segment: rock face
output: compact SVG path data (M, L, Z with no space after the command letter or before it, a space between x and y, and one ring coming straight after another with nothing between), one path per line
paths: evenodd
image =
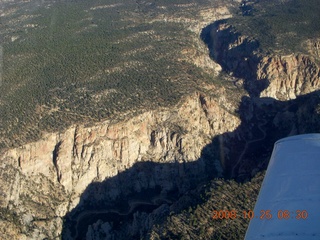
M114 123L107 121L91 127L79 126L74 126L62 133L53 133L45 135L41 140L8 151L1 155L2 171L4 175L8 167L17 172L11 182L5 177L1 178L1 185L7 188L2 190L7 195L0 204L4 208L26 209L21 195L25 192L22 179L26 179L27 186L38 183L40 179L56 189L58 206L54 214L58 219L79 203L79 198L89 184L93 182L99 182L114 176L127 169L137 162L150 161L161 163L179 163L196 161L201 155L201 151L206 144L210 143L212 137L227 131L232 131L240 124L240 120L221 107L213 98L197 93L187 99L174 109L165 109L158 111L147 112L122 122ZM166 190L170 191L172 187L163 175L155 184L161 186ZM113 200L120 195L120 191L108 191L108 197ZM48 187L43 185L39 191L49 191ZM58 223L56 231L61 232L61 227ZM27 193L34 197L40 197L35 193ZM149 182L144 184L152 186ZM32 212L27 212L34 217ZM42 203L46 205L50 203Z
M318 38L315 39L307 40L305 43L306 46L305 46L308 50L309 54L316 58L319 58L320 56L320 39Z
M252 96L261 97L270 97L279 100L284 100L295 99L297 96L309 93L319 89L320 85L320 74L319 67L315 59L319 53L319 41L313 40L307 41L306 45L311 55L295 54L284 56L273 54L267 55L259 50L259 43L254 39L242 35L223 20L214 23L206 27L202 33L202 38L207 44L210 50L210 54L222 67L226 71L236 77L245 79L245 88Z
M241 119L233 114L236 102L230 103L222 86L217 99L202 93L195 93L186 98L173 108L149 111L120 122L105 121L92 126L76 125L62 132L45 134L39 141L26 144L18 148L8 150L0 154L0 210L1 215L0 230L12 238L29 239L57 238L61 234L64 216L75 208L82 208L89 196L96 201L115 200L119 197L160 186L162 192L176 191L180 193L188 190L188 182L180 183L179 179L190 178L189 182L204 174L208 169L201 161L204 156L203 149L217 136L240 129L237 133L238 142L243 142L243 147L235 158L239 163L244 159L249 147L266 138L266 130L262 128L273 125L263 121L255 127L252 120L259 121L268 114L261 114L261 119L254 113L253 102L248 103L248 114ZM259 43L255 40L242 36L224 21L217 21L204 29L200 35L209 48L211 57L215 59L227 73L244 82L244 87L252 97L269 97L280 100L293 99L300 95L309 93L319 89L319 67L312 57L301 54L287 56L265 55L259 50ZM97 229L107 232L111 231L110 223L98 222L89 227L87 234L88 239L96 239ZM209 153L209 158L217 176L224 166L223 159ZM133 216L139 221L151 226L153 215L146 216L137 214ZM140 171L139 163L156 163L157 167ZM106 190L95 188L95 184L101 183L109 179L114 179L106 185ZM188 172L185 163L201 162ZM136 181L131 181L129 170L137 165L134 172ZM309 42L314 47L313 56L319 53L317 42ZM179 164L179 168L173 172L166 164ZM247 130L253 139L244 139L241 134ZM228 155L229 149L223 149L223 138L220 143L222 153ZM288 117L280 116L277 122L286 121ZM139 231L139 224L134 231ZM189 172L194 173L193 179ZM203 62L198 63L207 67ZM92 186L88 191L88 186Z
M320 86L320 73L319 68L315 62L309 57L301 54L297 54L299 55L282 56L264 57L261 61L258 67L257 76L258 80L263 79L268 79L270 85L264 90L263 90L260 96L263 97L270 97L281 100L295 99L297 96L309 93L318 90Z

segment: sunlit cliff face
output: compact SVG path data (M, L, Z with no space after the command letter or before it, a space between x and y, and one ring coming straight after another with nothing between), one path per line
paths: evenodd
M319 88L318 42L315 38L306 42L311 55L299 53L286 54L261 52L258 40L242 34L222 18L232 17L228 9L232 3L218 2L214 3L181 4L158 2L139 2L129 4L109 4L81 3L89 6L80 12L88 17L74 22L79 29L68 29L68 24L63 25L66 29L79 35L86 34L87 40L92 38L98 54L92 55L87 65L82 61L92 49L88 45L64 45L61 37L58 42L65 49L53 53L55 65L47 61L47 57L40 54L44 68L33 65L34 58L30 52L13 53L7 58L32 76L38 68L41 81L47 76L55 76L47 84L41 85L46 91L33 85L19 83L12 91L10 84L4 85L6 91L0 106L0 114L8 125L0 126L2 136L13 134L8 137L1 137L0 172L0 213L4 220L0 223L0 227L8 237L23 239L37 239L62 237L68 239L85 236L89 239L99 239L99 230L114 237L142 236L147 233L158 220L162 222L185 201L184 196L215 177L230 177L242 181L247 180L266 167L273 144L279 137L319 130L317 92ZM23 46L26 42L23 37L38 27L28 22L25 11L19 21L13 18L8 23L11 27L1 32L10 46ZM47 18L48 38L56 39L55 32L59 26L59 12ZM75 61L70 80L61 69L67 61L59 55ZM54 2L32 1L29 11L34 12L41 8L38 4L45 4L49 13ZM19 4L26 6L26 2L16 4L5 2L11 6L4 16L19 15ZM105 27L101 28L102 21L94 18L105 16L105 11L124 21L105 21ZM6 70L13 80L32 80L21 75L12 67ZM96 69L98 56L108 56L101 68ZM15 104L18 99L17 108L2 108L3 102ZM15 93L29 94L26 99L13 98ZM77 46L86 46L88 52L82 51L77 56ZM23 33L13 31L23 21ZM112 32L112 24L122 26L118 32ZM71 39L66 33L66 40L76 43L80 38ZM33 95L34 89L46 95ZM109 47L106 52L99 40ZM94 30L100 27L102 36ZM24 64L30 64L32 68L23 68ZM25 116L31 116L28 125ZM129 221L122 220L124 214ZM84 72L84 66L91 66ZM107 36L111 43L104 41ZM110 218L120 218L112 222ZM17 133L18 126L23 126ZM101 214L107 215L104 220Z

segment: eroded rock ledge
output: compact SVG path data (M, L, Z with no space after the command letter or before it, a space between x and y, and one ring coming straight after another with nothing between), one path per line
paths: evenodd
M8 150L0 157L2 166L0 170L3 177L8 168L17 173L10 176L1 178L2 192L7 193L0 207L19 210L19 215L28 214L34 218L38 215L46 215L40 210L39 203L47 207L53 203L57 204L52 211L52 215L56 218L62 217L79 203L80 196L91 182L99 182L112 177L131 167L137 162L152 161L158 163L185 163L198 160L201 156L201 151L211 140L215 136L227 132L233 131L240 123L239 118L220 107L215 99L200 93L196 93L186 99L175 108L147 112L126 121L113 124L109 121L104 122L91 127L87 127L80 125L71 127L64 132L47 134L39 141L27 144L17 148ZM165 190L169 191L174 187L169 178L163 176L154 183L148 182L135 185L137 191L145 187L160 186ZM47 202L38 201L39 195L55 190L56 202L47 194ZM106 198L115 199L120 195L122 191L108 191ZM47 184L39 185L39 192L35 192L32 188L40 178ZM24 202L23 196L27 196L34 201L33 208L28 206L29 202ZM56 232L61 232L61 220L54 227ZM42 222L48 224L52 221L45 217ZM218 159L213 159L217 166L221 165ZM205 171L200 169L196 172ZM30 221L31 226L34 221Z
M224 20L220 20L204 28L201 35L203 41L207 44L210 51L210 56L222 66L223 70L238 78L244 79L245 88L253 97L270 97L279 100L285 100L294 99L298 96L313 92L319 89L320 85L320 71L316 60L318 55L319 42L315 40L307 40L305 46L311 55L307 55L300 53L294 53L290 55L282 56L275 53L264 53L259 47L259 42L255 39L242 35L233 27Z
M146 112L124 121L116 123L107 121L88 127L81 125L73 126L63 132L46 134L38 141L4 152L0 157L0 164L1 207L8 220L0 222L0 228L5 228L7 235L21 239L55 238L60 235L63 224L62 220L67 212L82 205L81 196L91 183L99 183L125 172L135 164L150 161L154 163L189 163L201 159L203 147L211 143L213 137L229 132L233 132L241 123L239 117L230 113L228 101L222 105L217 99L201 93L195 93L185 99L174 108ZM243 36L223 21L218 21L204 30L202 37L209 47L211 57L217 61L225 71L244 82L244 87L254 97L269 97L280 100L293 99L300 95L309 93L319 89L320 74L318 65L312 57L301 54L294 54L287 56L279 56L275 54L268 56L259 51L259 43L255 40ZM163 170L157 178L142 178L136 183L127 184L134 191L160 186L166 192L182 187L172 183L172 176ZM116 199L128 189L114 185L110 191L104 192L103 199ZM212 157L218 175L223 165L219 159ZM184 170L182 166L173 176L184 178ZM200 174L206 166L200 164L194 171ZM219 99L228 99L222 87ZM95 194L94 198L98 199L100 194L93 191L88 192ZM224 149L227 155L230 149Z

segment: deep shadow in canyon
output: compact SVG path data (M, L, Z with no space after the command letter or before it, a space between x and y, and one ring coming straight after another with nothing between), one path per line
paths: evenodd
M178 212L202 202L205 199L195 197L197 187L204 184L213 178L220 177L215 165L217 159L223 167L223 178L233 178L241 182L250 180L257 172L266 169L272 150L274 142L279 139L290 135L317 132L320 128L319 114L320 98L320 91L288 101L277 101L273 99L254 99L247 97L243 97L239 112L241 124L235 131L222 134L213 138L211 143L204 147L200 158L192 162L157 163L150 161L135 163L132 167L105 181L91 183L82 195L79 205L65 216L63 235L63 239L69 239L67 232L72 239L87 239L87 226L95 224L100 218L101 222L95 225L96 229L104 229L105 235L101 234L101 239L106 239L106 235L110 234L117 239L139 239L146 235L152 224L161 224L171 212Z
M274 142L281 138L291 135L318 132L320 128L319 114L320 110L320 90L288 101L280 101L270 98L258 98L260 92L268 86L268 80L261 80L257 81L254 69L258 63L258 58L253 52L258 51L259 43L255 41L243 40L248 42L232 49L230 53L224 50L226 43L216 43L217 39L211 34L213 30L217 32L220 22L211 24L202 30L201 37L210 50L210 56L222 66L225 72L232 72L233 76L244 79L244 86L251 97L242 97L238 113L241 123L235 131L227 132L213 138L211 143L203 148L200 158L190 162L184 162L156 163L151 160L135 163L132 167L102 182L94 182L89 185L81 196L80 203L64 217L63 239L89 239L93 236L102 239L147 239L148 232L154 224L161 224L173 212L177 213L206 200L197 195L198 187L217 177L232 178L240 182L249 181L257 173L266 169L272 150ZM227 41L227 33L222 30L219 34ZM217 163L223 168L222 176ZM235 39L239 39L240 35L234 35ZM218 47L221 52L216 52Z
M271 154L274 142L281 138L291 135L307 133L318 132L320 124L318 119L319 113L319 91L300 96L293 100L281 101L271 98L260 98L261 92L268 88L270 84L269 80L265 78L258 78L257 71L265 53L263 53L258 40L247 36L243 36L226 20L218 20L208 25L202 29L200 36L201 40L205 43L208 49L210 58L221 66L224 72L238 79L242 79L244 88L250 97L243 96L237 112L241 120L241 125L232 133L225 133L218 137L220 144L222 138L228 152L228 156L226 162L224 156L220 157L220 161L224 162L224 177L237 179L239 181L244 181L258 171L266 168Z
M227 20L219 20L203 28L200 35L201 40L205 43L208 49L210 58L222 67L223 71L239 79L244 79L244 88L249 93L250 97L254 98L258 97L262 91L268 87L269 83L268 79L261 79L257 80L257 74L256 69L261 59L259 43L256 39L252 39L241 35L234 27L228 24Z

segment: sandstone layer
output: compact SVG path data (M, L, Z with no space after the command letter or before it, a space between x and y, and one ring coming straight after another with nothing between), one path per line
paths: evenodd
M298 96L313 92L319 89L320 85L320 71L317 62L317 57L319 50L319 42L315 40L310 40L305 43L306 47L309 51L310 55L299 53L294 53L290 55L284 56L273 53L268 54L262 51L259 47L259 42L255 39L242 35L235 29L225 21L221 20L214 23L206 27L202 33L202 37L209 47L211 57L217 61L222 67L226 71L232 75L245 80L245 89L253 96L258 97L270 97L279 100L285 100L294 99Z
M276 113L277 108L271 109L269 118L274 122L260 121L270 112L264 112L258 117L254 109L253 101L248 104L247 114L241 118L234 114L241 100L234 102L222 86L216 93L219 97L213 97L208 94L197 92L185 98L176 107L148 111L125 120L116 122L110 120L98 123L92 126L74 125L63 131L44 134L40 140L23 145L17 148L7 150L0 155L0 188L1 199L0 203L2 218L0 228L7 236L20 239L39 239L48 238L52 239L60 237L63 226L63 217L75 208L80 209L89 195L94 200L116 200L120 196L160 186L162 192L176 191L183 192L189 189L178 181L189 176L183 163L202 162L203 150L215 137L219 137L223 157L216 153L208 154L217 176L221 175L225 166L223 160L233 149L224 144L223 134L236 132L235 137L245 147L234 154L237 166L245 158L250 146L266 138L266 126L271 126L273 130L299 115L303 119L304 111L295 116L292 112ZM268 97L274 100L290 100L319 89L320 72L316 59L319 49L318 41L313 40L307 43L312 52L311 56L300 53L284 56L273 54L269 55L260 51L258 41L242 35L224 21L218 21L203 29L201 35L202 39L209 47L210 55L220 66L210 63L209 58L201 58L204 49L184 50L182 55L194 56L196 65L204 68L208 72L212 71L218 74L222 69L235 79L235 85L241 89L240 81L251 97ZM130 169L136 164L150 162L159 164L178 163L179 167L174 173L161 169L151 177L143 173L137 174L137 181L124 180L111 182L107 191L86 191L89 186L113 179ZM207 170L205 164L198 164L193 170L195 179ZM246 139L240 134L250 131L250 138ZM298 133L299 126L291 128L291 133ZM94 236L94 225L92 225L88 234ZM101 222L96 224L109 228L109 225ZM221 14L227 14L224 8ZM253 98L247 98L248 103ZM181 61L186 60L182 56ZM305 123L302 119L301 125Z
M209 144L213 136L229 131L233 131L241 122L238 118L219 106L215 99L198 93L189 97L174 109L169 109L147 112L122 122L114 123L107 121L91 127L87 127L80 125L72 127L62 133L48 133L39 141L27 144L18 148L9 150L1 155L2 171L2 192L6 194L1 203L2 208L9 208L18 210L20 215L29 214L31 218L41 218L38 214L46 214L40 210L40 206L51 207L55 214L54 220L41 216L43 224L53 224L52 221L60 220L56 227L55 232L61 232L61 219L64 215L78 204L80 196L91 182L99 182L114 176L127 169L137 162L150 161L161 163L184 162L190 162L198 160L201 156L201 152L205 145ZM172 184L164 176L156 184L161 186L166 190L171 190ZM106 198L114 199L121 195L116 185L112 190L108 192ZM22 197L26 195L35 203L34 210L28 208ZM51 194L45 202L38 199L50 193L58 196L57 201L53 201ZM147 182L136 186L137 191L145 186L152 187L152 183ZM31 185L38 186L39 194L27 187ZM7 168L17 173L8 174ZM220 166L219 159L213 159ZM35 221L28 221L32 226ZM51 206L55 202L56 206Z

